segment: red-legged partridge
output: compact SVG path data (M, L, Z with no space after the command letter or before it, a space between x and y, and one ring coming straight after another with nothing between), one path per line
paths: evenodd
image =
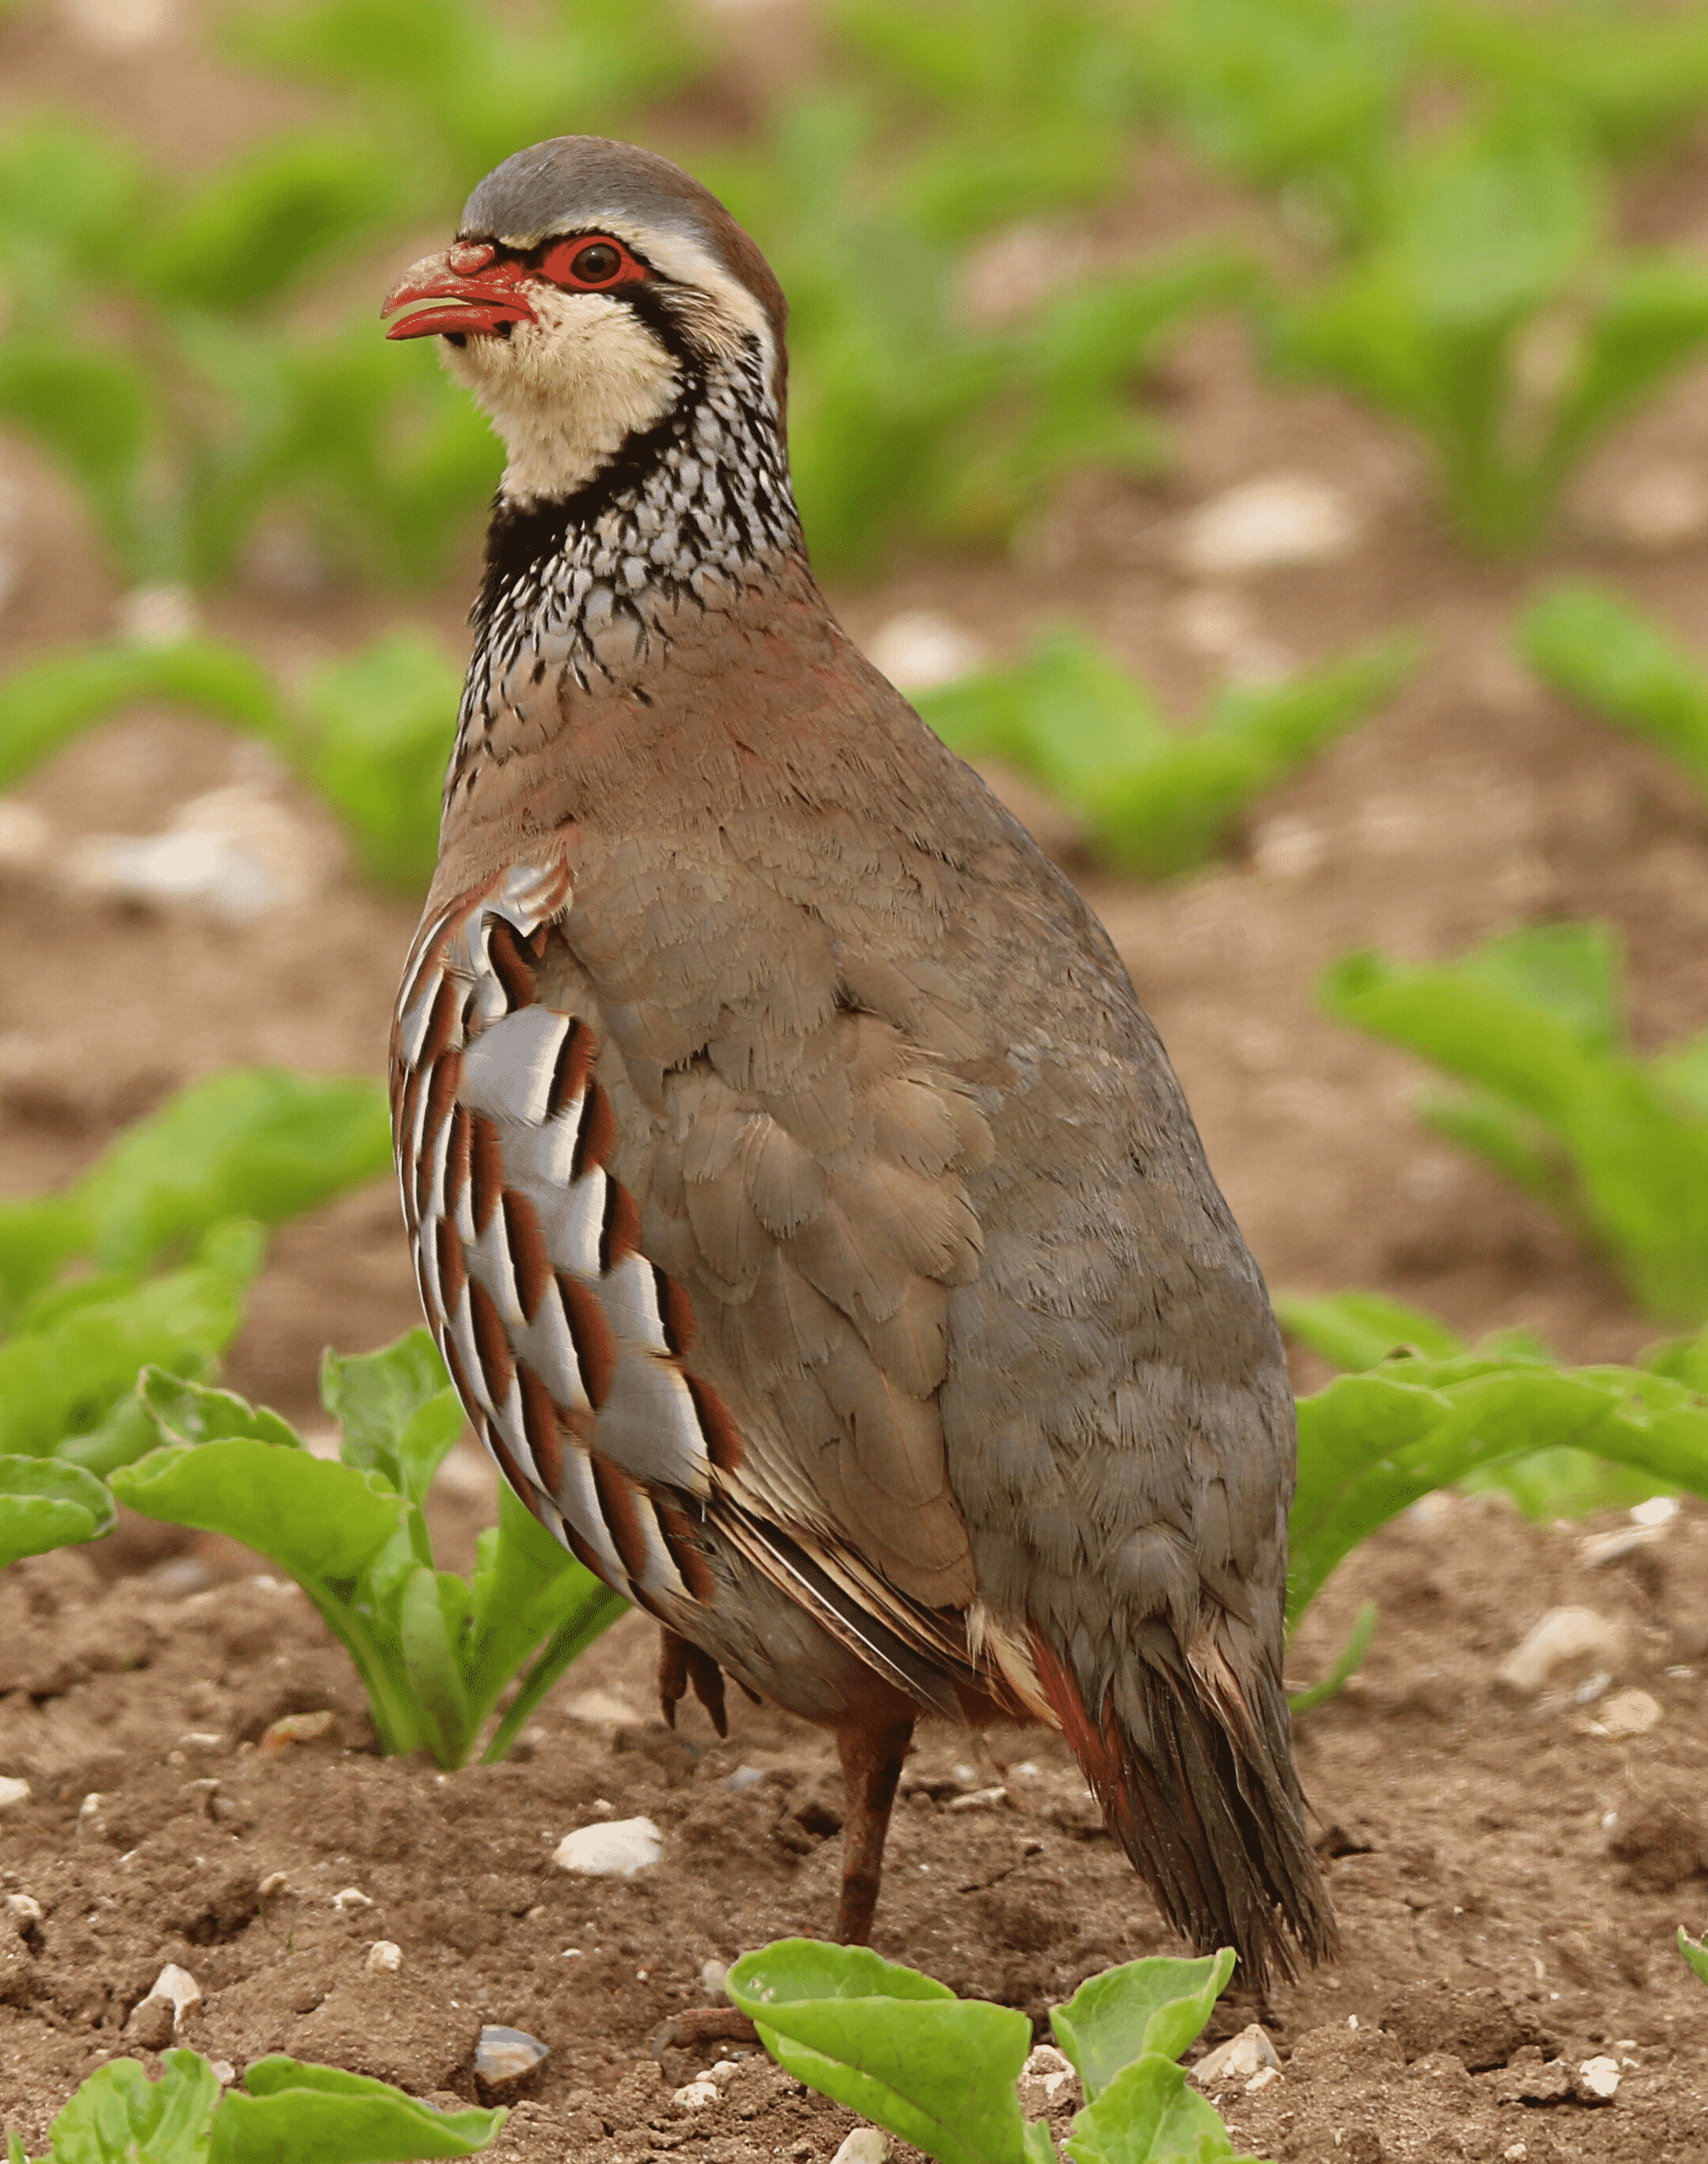
M1295 1421L1264 1284L1214 1181L1167 1058L1104 931L1026 833L847 639L812 579L787 478L783 296L758 249L693 179L654 154L598 139L565 138L518 153L477 187L454 245L413 265L385 304L393 338L433 334L507 446L444 809L440 859L397 1005L392 1064L397 1151L425 1309L472 1423L520 1495L584 1563L663 1623L667 1706L691 1683L721 1723L721 1673L838 1735L849 1791L839 1935L868 1936L891 1804L916 1717L1044 1722L1066 1736L1114 1832L1177 1928L1201 1948L1232 1942L1253 1981L1332 1947L1332 1917L1304 1831L1279 1664Z

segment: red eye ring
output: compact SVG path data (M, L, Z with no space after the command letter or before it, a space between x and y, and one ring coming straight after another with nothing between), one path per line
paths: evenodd
M540 274L554 283L572 290L602 292L644 281L653 275L622 242L607 234L595 234L575 236L554 244L546 252L540 263Z

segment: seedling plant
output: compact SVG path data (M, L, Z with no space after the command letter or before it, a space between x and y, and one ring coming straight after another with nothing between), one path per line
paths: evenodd
M1324 979L1321 995L1329 1013L1427 1058L1468 1086L1462 1093L1426 1100L1422 1116L1437 1132L1478 1153L1600 1246L1640 1306L1659 1320L1690 1323L1708 1316L1708 1033L1649 1058L1630 1050L1622 1019L1617 944L1606 927L1564 924L1531 927L1498 938L1452 963L1409 967L1368 953L1344 958Z
M1144 687L1084 636L1064 628L1043 636L1022 661L921 694L918 710L951 747L970 759L995 754L1033 775L1085 819L1096 850L1113 869L1154 880L1196 869L1226 846L1236 821L1256 798L1357 725L1399 690L1416 664L1416 647L1406 639L1390 640L1269 688L1226 692L1196 726L1183 732L1167 724Z
M365 1691L382 1752L405 1752L424 1747L447 1769L466 1763L506 1688L519 1685L482 1753L482 1763L502 1761L543 1695L578 1653L624 1610L626 1603L570 1557L501 1483L498 1523L481 1535L471 1578L437 1569L422 1505L434 1474L462 1427L463 1412L428 1333L418 1329L378 1354L325 1358L322 1401L342 1425L338 1459L317 1458L281 1417L231 1395L150 1368L139 1380L139 1403L160 1447L111 1474L114 1494L144 1515L232 1537L258 1551L298 1584L349 1654Z
M958 1999L944 1984L864 1949L791 1938L744 1956L728 1972L729 1999L754 2020L767 2051L797 2079L883 2126L943 2164L1054 2164L1057 2152L1047 2124L1022 2118L1016 2085L1033 2042L1029 2020L1012 2008ZM1058 2044L1080 2077L1085 2098L1064 2146L1072 2164L1257 2164L1237 2155L1220 2114L1190 2085L1177 2059L1202 2030L1235 1965L1232 1949L1197 1960L1147 1958L1091 1977L1050 2018Z
M251 2062L240 2087L222 2088L211 2062L192 2050L174 2049L161 2054L160 2078L151 2079L139 2060L121 2057L96 2070L60 2110L50 2128L50 2149L33 2164L394 2164L394 2160L465 2157L487 2149L507 2116L503 2109L443 2112L384 2083L338 2068L303 2064L280 2055ZM15 2133L8 2132L8 2164L30 2164Z
M1527 608L1519 623L1518 646L1522 657L1544 681L1582 709L1660 748L1686 774L1708 801L1708 667L1609 590L1586 582L1566 582L1547 588Z

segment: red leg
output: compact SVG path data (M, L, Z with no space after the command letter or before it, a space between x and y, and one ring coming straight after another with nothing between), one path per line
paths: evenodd
M883 1853L893 1801L914 1725L912 1716L884 1725L843 1727L837 1732L846 1792L846 1814L843 1831L843 1872L836 1932L839 1943L865 1944L869 1940L880 1882Z

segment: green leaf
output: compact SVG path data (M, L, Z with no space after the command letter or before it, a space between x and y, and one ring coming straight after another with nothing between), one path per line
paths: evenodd
M180 705L279 744L287 741L287 727L271 675L246 648L197 636L159 647L115 641L60 649L25 663L0 681L0 787L8 786L87 728L125 706L150 701Z
M118 565L132 580L172 578L181 570L166 532L147 513L142 498L141 475L154 423L155 390L139 360L43 332L28 337L14 334L0 341L0 420L29 433L80 488Z
M341 1453L346 1463L379 1471L413 1503L422 1502L439 1465L462 1429L464 1416L431 1334L419 1326L376 1353L339 1357L328 1349L322 1359L321 1401L343 1427Z
M281 2055L251 2062L245 2076L245 2091L228 2091L216 2119L208 2164L409 2164L409 2160L469 2156L491 2146L507 2115L503 2109L443 2112L380 2081L330 2067L305 2065Z
M237 1221L213 1229L203 1241L197 1263L64 1311L55 1319L0 1345L0 1452L34 1455L50 1454L66 1439L94 1429L134 1384L139 1369L153 1363L169 1368L206 1363L231 1340L241 1322L244 1295L260 1264L264 1244L260 1228Z
M389 213L397 193L396 169L379 148L369 141L293 132L264 142L218 171L156 227L135 268L143 280L165 299L213 309L240 307L278 292L316 262Z
M115 2059L91 2074L55 2119L50 2130L50 2164L202 2164L208 2156L210 2128L220 2101L219 2088L208 2062L196 2052L178 2049L161 2054L161 2078L151 2083L138 2060Z
M1611 591L1584 582L1562 582L1545 589L1519 620L1518 644L1524 659L1552 686L1574 703L1617 727L1650 741L1673 758L1708 796L1708 667Z
M408 890L424 890L436 859L440 801L460 696L460 676L436 639L421 632L397 632L310 678L305 700L314 736L309 762L312 776L349 828L367 872L378 880Z
M193 1238L217 1219L240 1215L272 1224L306 1211L392 1169L389 1116L383 1089L365 1079L318 1076L269 1068L229 1069L182 1089L156 1112L127 1129L71 1192L92 1224L93 1252L109 1268L141 1268L171 1243Z
M1677 1944L1681 1956L1693 1972L1705 1985L1708 1985L1708 1933L1703 1938L1694 1941L1689 1938L1683 1926L1679 1926L1677 1935Z
M1084 1982L1067 2004L1052 2009L1052 2024L1059 2045L1079 2073L1088 2104L1096 2100L1124 2067L1149 2053L1175 2060L1201 2032L1232 1972L1237 1956L1229 1948L1196 1960L1154 1957L1113 1967Z
M1354 1290L1313 1298L1278 1292L1273 1303L1283 1328L1312 1352L1343 1370L1360 1371L1374 1367L1405 1348L1414 1348L1430 1358L1450 1358L1465 1349L1462 1341L1435 1316L1375 1294Z
M796 1939L780 1941L737 1962L727 1980L729 1997L757 2025L767 2051L796 2077L947 2164L1023 2164L1025 2142L1014 2084L1030 2047L1031 2030L1024 2016L1010 2009L956 1999L945 1986L865 1950Z
M1256 2164L1256 2160L1238 2159L1220 2116L1208 2100L1190 2086L1184 2069L1165 2056L1148 2054L1124 2067L1099 2098L1076 2115L1064 2151L1073 2164Z
M284 1419L267 1408L255 1408L239 1395L194 1382L155 1366L145 1369L138 1379L139 1391L154 1430L155 1447L163 1437L168 1442L196 1445L224 1440L244 1438L290 1448L302 1448L301 1438Z
M467 1754L475 1726L460 1657L467 1622L467 1587L453 1573L437 1573L423 1564L413 1571L403 1584L399 1608L398 1637L405 1675L421 1712L427 1741L442 1766L460 1766Z
M0 1455L0 1567L22 1557L96 1538L111 1530L114 1515L111 1497L102 1481L77 1466L34 1458Z
M314 1595L345 1599L373 1559L398 1529L408 1505L376 1475L314 1458L305 1451L245 1437L162 1448L113 1474L111 1486L122 1501L145 1515L234 1537L269 1558Z

